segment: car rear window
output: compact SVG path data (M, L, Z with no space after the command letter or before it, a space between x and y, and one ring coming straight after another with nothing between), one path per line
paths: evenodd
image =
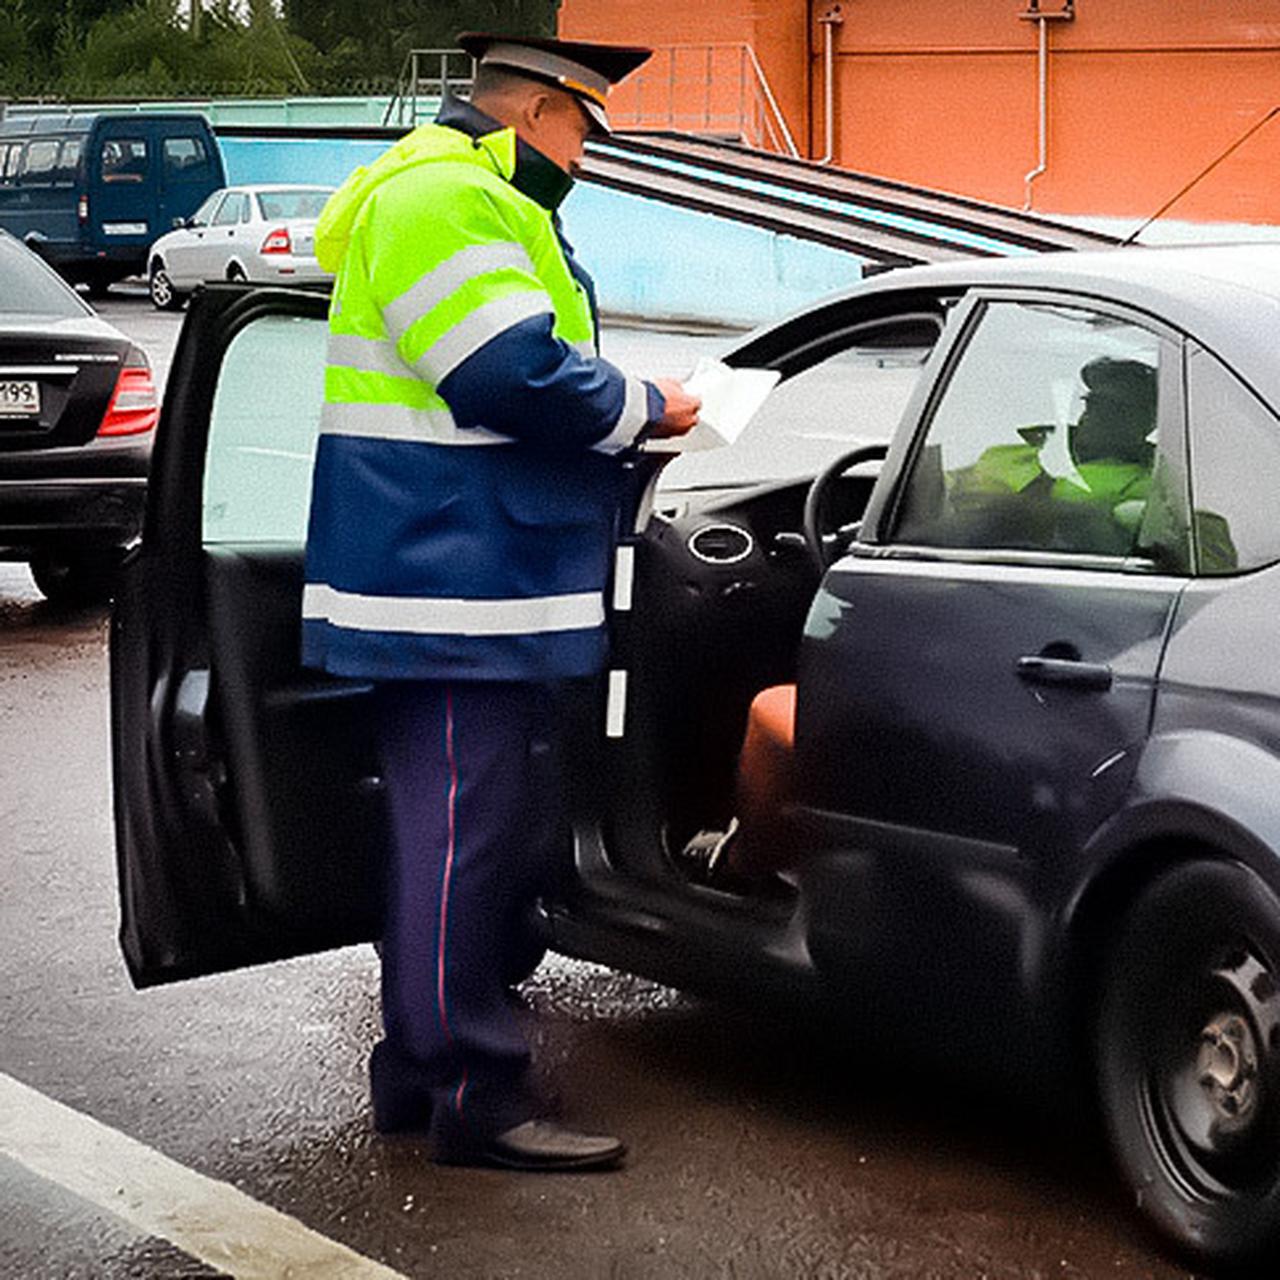
M310 219L318 217L332 192L328 189L265 191L258 193L258 202L264 220Z
M80 317L89 310L51 269L26 248L15 241L0 237L0 276L4 281L4 288L0 292L0 314L29 314L62 317Z

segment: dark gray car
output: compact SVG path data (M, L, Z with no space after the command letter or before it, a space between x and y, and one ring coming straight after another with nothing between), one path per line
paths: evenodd
M810 1002L856 1018L879 1052L931 1060L1035 1106L1084 1097L1097 1109L1138 1207L1175 1247L1213 1263L1263 1258L1280 1240L1280 528L1273 503L1280 484L1280 248L1244 247L1062 255L891 272L743 340L729 363L780 369L781 384L737 446L672 462L638 456L636 522L618 554L612 671L578 692L574 715L574 828L562 871L511 948L513 978L547 947L736 999ZM380 777L367 726L368 684L305 673L298 664L303 537L323 378L324 301L219 285L194 303L170 378L141 551L126 567L111 636L115 778L124 957L141 986L378 936L385 841ZM706 850L724 849L727 868L706 869Z
M5 231L0 231L0 559L28 561L41 592L55 601L84 602L108 597L121 556L140 533L147 471L158 412L158 398L146 354L94 311L39 258Z

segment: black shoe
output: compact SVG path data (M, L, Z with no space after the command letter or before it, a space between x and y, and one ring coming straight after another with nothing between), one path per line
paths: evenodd
M581 1171L611 1168L618 1165L626 1153L625 1145L617 1138L582 1134L546 1120L532 1119L515 1126L497 1135L482 1147L453 1150L435 1155L439 1163L469 1165L488 1165L533 1172Z

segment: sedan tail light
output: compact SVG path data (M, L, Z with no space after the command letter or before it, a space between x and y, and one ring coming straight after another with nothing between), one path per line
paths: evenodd
M292 252L291 238L287 227L277 227L269 232L261 247L260 254L287 254Z
M139 348L132 348L121 367L109 405L97 432L99 437L142 433L154 429L158 420L159 402L157 391L147 357Z

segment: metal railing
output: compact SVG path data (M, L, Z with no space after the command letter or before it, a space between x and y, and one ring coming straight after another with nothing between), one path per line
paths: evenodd
M611 96L610 117L617 129L667 129L731 140L796 158L800 152L753 48L747 43L711 43L663 46Z
M800 156L795 141L752 46L743 42L658 46L651 59L612 93L609 116L617 129L673 130L736 141L756 148L794 157ZM474 60L458 49L421 49L408 52L395 94L383 115L383 124L416 125L447 94L467 95L474 77Z
M474 77L474 59L462 49L413 49L407 54L397 84L396 90L383 115L382 125L416 126L425 113L431 112L441 99L450 94L465 96L469 93Z

